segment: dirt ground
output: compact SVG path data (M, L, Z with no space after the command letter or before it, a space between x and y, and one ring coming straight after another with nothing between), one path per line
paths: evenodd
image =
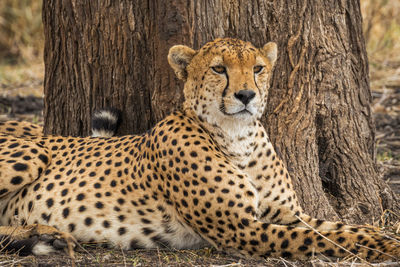
M124 251L115 249L95 248L90 248L85 252L78 253L77 257L75 262L77 266L222 266L266 266L270 267L277 266L294 266L292 265L285 265L285 262L292 264L291 262L280 260L246 260L234 257L221 253L216 252L212 249L174 251L168 250L146 250ZM43 267L52 266L66 266L71 265L71 260L66 256L56 256L58 257L46 256L37 257L31 256L23 258L21 257L10 257L1 261L0 264L6 263L12 265L18 266L18 264L25 266L39 266ZM302 264L296 263L296 266L312 266Z
M383 177L396 192L400 194L400 61L396 60L371 69L371 86L373 98L373 107L376 129L377 160Z
M120 267L131 266L173 266L186 267L203 266L226 267L247 267L254 266L277 267L360 267L368 266L378 267L398 267L400 263L394 262L388 262L380 264L356 263L356 259L347 259L341 262L330 261L329 259L323 260L315 258L309 261L289 261L282 258L278 259L245 259L226 254L222 252L218 252L211 248L196 250L181 250L177 251L160 249L156 250L144 250L124 251L113 248L94 247L90 248L87 247L83 250L78 250L75 261L75 266L102 266L107 267L116 266ZM71 260L68 256L60 254L53 256L37 256L19 257L14 255L4 256L0 256L0 266L27 266L42 267L65 266L74 266Z

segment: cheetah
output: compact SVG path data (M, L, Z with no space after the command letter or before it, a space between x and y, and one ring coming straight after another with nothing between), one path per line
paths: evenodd
M312 218L304 213L298 202L288 171L277 155L260 120L265 108L271 75L277 58L277 45L271 41L258 49L250 43L238 39L224 38L207 43L197 51L182 45L173 46L168 53L168 61L178 78L184 81L184 108L169 115L144 134L113 137L63 137L30 134L31 126L13 122L0 126L0 233L8 242L2 249L17 249L20 243L26 244L23 253L46 254L61 248L72 255L75 242L105 241L125 249L169 247L180 249L193 249L211 245L221 250L248 257L282 257L296 259L306 259L313 255L342 258L353 254L370 261L394 260L400 256L400 242L368 227L347 225Z

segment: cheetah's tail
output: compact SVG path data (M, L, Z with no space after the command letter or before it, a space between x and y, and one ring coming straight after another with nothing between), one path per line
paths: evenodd
M105 108L97 110L93 113L92 120L92 137L111 137L115 135L121 120L121 111L117 109L113 108Z

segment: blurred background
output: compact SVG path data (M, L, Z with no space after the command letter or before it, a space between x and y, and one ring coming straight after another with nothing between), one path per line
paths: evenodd
M377 130L377 158L380 164L384 178L388 180L394 188L400 192L400 0L361 0L361 6L363 17L363 27L369 60L371 86L373 97L373 107ZM43 105L42 101L44 72L43 59L44 38L41 17L42 0L0 0L0 121L12 119L25 120L40 123L42 119L41 112Z
M41 14L42 0L0 0L0 96L10 95L27 94L41 95L41 90L44 70L43 61L43 56L44 38ZM27 87L39 90L26 90L26 92L22 89L18 93L18 87Z

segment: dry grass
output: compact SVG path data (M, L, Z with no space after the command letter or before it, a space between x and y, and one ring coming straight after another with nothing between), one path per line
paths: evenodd
M361 7L363 15L363 26L370 66L371 84L371 88L374 90L384 90L387 86L400 85L400 0L361 0Z
M399 266L399 262L371 263L360 263L353 259L341 260L334 260L330 259L322 260L315 257L307 261L291 261L281 258L255 259L246 259L233 256L208 248L196 250L181 250L177 251L164 249L122 251L116 248L88 247L86 252L78 251L76 254L75 266L175 266L186 266L190 267L197 266L234 267L256 266L277 267L363 267L367 266L380 267L390 267ZM0 266L71 266L71 260L67 255L45 256L36 256L20 257L10 254L8 255L0 255Z
M43 89L44 71L44 67L43 62L35 61L34 63L28 64L20 64L14 65L4 64L0 64L0 97L6 97L25 96L32 95L38 97L43 97Z
M398 60L400 59L399 51L400 47L400 0L361 0L361 5L363 16L363 27L365 39L367 44L367 48L370 59L374 62L376 61L380 62Z
M41 16L42 0L0 0L0 96L5 97L18 95L23 96L29 95L42 96L44 72L43 59L44 36Z
M0 0L0 58L11 63L29 62L41 57L43 53L44 36L41 16L42 0Z

